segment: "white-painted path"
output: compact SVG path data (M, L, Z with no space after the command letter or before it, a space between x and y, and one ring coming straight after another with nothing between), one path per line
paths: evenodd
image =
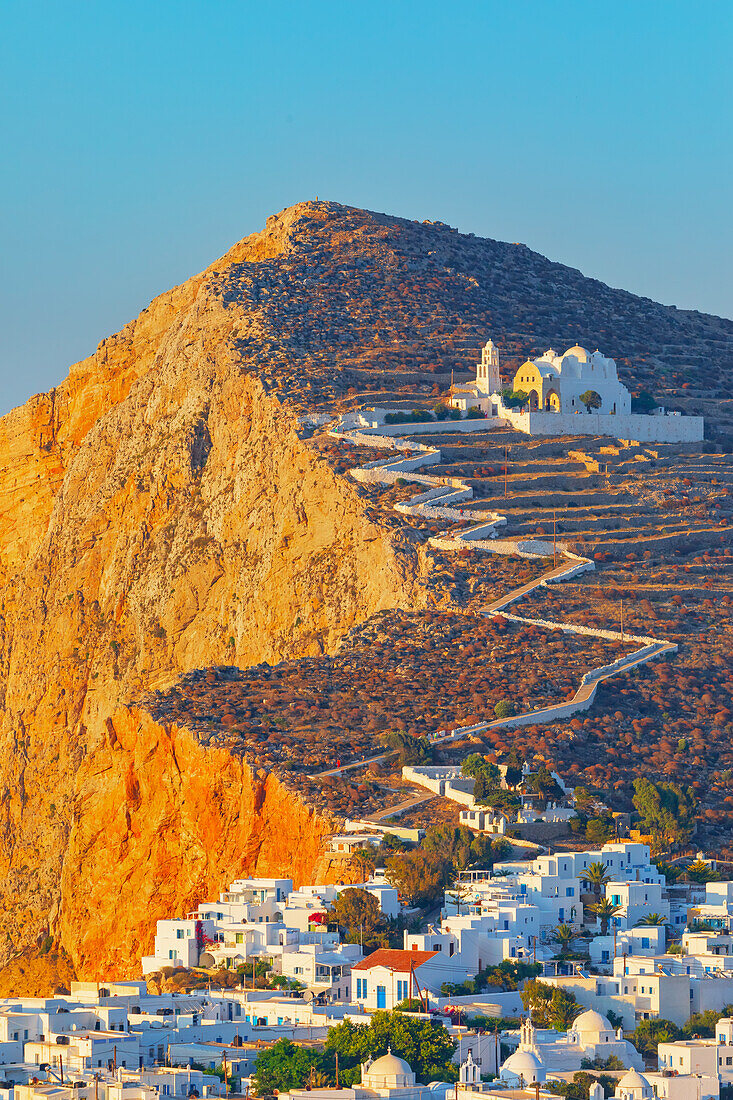
M506 526L507 518L496 513L465 508L465 502L473 499L473 487L462 479L431 476L417 471L441 462L441 450L409 440L356 431L336 431L328 433L334 438L357 446L384 447L405 452L404 457L372 462L348 471L357 481L392 484L399 479L414 482L425 488L406 502L393 505L398 512L428 519L448 519L457 524L468 519L482 519L481 523L468 528L443 531L428 540L437 549L470 549L532 558L545 557L553 552L552 543L531 539L497 539L497 528ZM640 642L640 647L608 666L594 668L585 674L574 696L564 703L536 709L510 718L493 720L452 729L441 740L453 740L498 727L530 725L562 721L590 708L600 684L658 657L668 656L677 651L677 645L660 639L623 634L619 632L524 617L508 613L506 608L530 594L538 587L566 580L596 568L593 560L571 553L564 544L557 544L565 561L537 579L514 590L481 611L486 616L500 616L511 622L619 641Z

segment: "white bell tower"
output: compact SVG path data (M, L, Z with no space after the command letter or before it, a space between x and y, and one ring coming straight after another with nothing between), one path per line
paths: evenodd
M500 391L501 385L499 369L499 351L490 338L486 345L482 348L481 361L477 366L477 389L482 393L488 395Z
M461 1084L470 1085L480 1084L481 1075L479 1066L473 1061L472 1052L469 1050L466 1061L461 1064L459 1072L459 1079Z

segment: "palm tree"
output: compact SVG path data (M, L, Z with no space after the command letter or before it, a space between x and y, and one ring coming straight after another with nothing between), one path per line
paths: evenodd
M646 915L637 922L637 926L662 926L666 924L666 919L661 914L653 912Z
M592 891L596 896L599 901L603 887L612 879L606 866L600 862L595 862L590 864L588 868L584 870L580 874L580 879L592 888Z
M558 957L562 958L569 954L571 944L576 936L575 929L570 925L566 923L561 923L553 932L552 937L553 941L559 945Z
M607 935L610 920L621 910L621 906L613 903L607 898L603 898L595 904L589 907L593 911L600 922L601 928L601 935Z

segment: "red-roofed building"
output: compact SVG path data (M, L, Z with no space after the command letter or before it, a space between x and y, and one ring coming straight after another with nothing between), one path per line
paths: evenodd
M383 1009L389 1010L408 997L420 997L420 992L438 995L442 984L446 982L458 983L467 980L467 971L459 963L445 956L442 952L382 949L378 949L366 958L352 966L352 998L368 1011Z

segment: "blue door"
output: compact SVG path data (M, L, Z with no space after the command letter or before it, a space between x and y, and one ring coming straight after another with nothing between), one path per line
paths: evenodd
M386 1009L386 986L377 985L377 1009Z

